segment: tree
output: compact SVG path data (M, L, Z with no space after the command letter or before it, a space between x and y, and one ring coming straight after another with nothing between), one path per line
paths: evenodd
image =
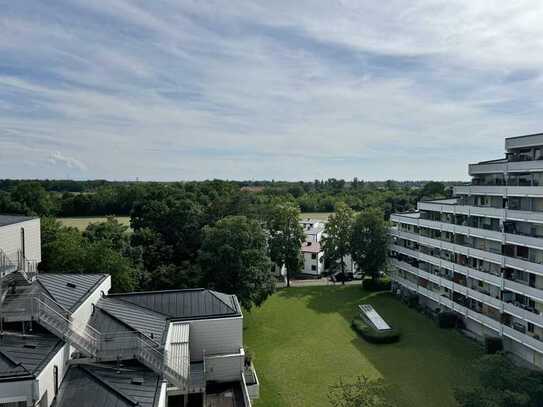
M257 221L249 219L243 216L229 216L220 220L213 226L206 226L203 231L203 239L199 259L203 275L203 283L207 287L231 294L236 294L243 307L249 309L254 305L260 305L274 290L274 279L271 269L271 261L267 254L266 235Z
M37 182L25 182L17 185L11 194L11 199L19 203L26 214L29 215L48 216L53 215L56 211L56 207L51 195Z
M351 247L352 259L363 273L369 275L375 280L379 278L379 273L384 267L387 261L388 243L389 239L388 230L383 218L383 213L378 209L372 208L358 214L355 219L352 231L351 242Z
M493 355L485 355L474 364L474 368L478 372L479 380L477 385L465 388L456 389L455 395L460 407L543 407L543 373L516 366L511 359L502 354Z
M112 248L120 252L126 249L129 244L128 226L119 223L117 219L113 217L108 217L106 222L92 223L89 224L83 233L84 237L88 239L89 242L93 243L99 241L107 241Z
M345 276L345 257L351 253L351 239L354 213L352 209L344 203L341 202L336 205L336 212L330 216L325 228L325 232L322 239L325 261L333 268L337 268L338 261L343 278ZM341 280L345 283L345 277Z
M303 229L299 222L300 218L300 211L298 207L288 202L284 202L273 205L269 213L267 220L267 228L269 235L270 258L280 269L285 265L287 273L287 286L290 287L290 278L300 271L302 264L300 248L305 236Z
M383 379L371 380L365 376L359 376L351 383L340 380L338 384L331 386L328 396L330 404L334 407L392 407L391 402L387 400L388 388Z

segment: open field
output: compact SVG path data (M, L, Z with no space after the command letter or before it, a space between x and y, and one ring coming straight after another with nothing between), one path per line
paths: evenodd
M389 384L398 407L452 407L456 405L453 394L454 388L475 381L469 364L483 352L480 347L457 332L437 328L434 322L407 307L388 294L370 296L358 286L326 286L284 289L269 298L263 306L245 314L245 344L254 357L255 364L261 383L261 399L255 403L256 407L303 406L328 406L327 394L329 385L336 383L340 376L349 379L361 374L373 377L383 377ZM361 303L371 303L387 321L401 330L402 337L399 343L386 345L372 345L358 337L350 327L350 321L357 311L356 306Z
M307 218L320 220L327 221L329 217L329 216L333 214L333 212L307 212L305 213L301 213L301 219L305 219Z
M84 230L91 223L105 222L108 219L105 217L67 217L63 218L57 218L63 225L77 228L80 230ZM126 216L117 216L116 219L121 223L130 226L130 217Z

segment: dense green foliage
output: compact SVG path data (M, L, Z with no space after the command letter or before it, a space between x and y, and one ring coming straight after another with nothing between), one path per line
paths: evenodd
M388 401L390 389L383 379L371 379L363 375L357 377L352 381L347 381L340 379L338 383L330 387L328 397L331 407L391 407L394 405Z
M40 265L40 270L46 272L69 273L103 273L110 274L112 278L112 290L118 292L130 291L136 287L138 268L135 261L127 250L127 241L125 235L115 235L123 229L114 219L99 225L90 225L83 234L75 228L68 228L63 226L56 220L45 217L42 221L42 261Z
M298 273L301 269L303 265L303 260L300 253L300 247L305 238L305 234L302 227L299 222L300 218L300 213L299 208L290 202L280 202L271 206L265 220L267 231L269 235L268 239L270 250L270 258L280 269L285 266L287 274L287 286L290 286L290 278Z
M336 212L330 216L325 228L326 235L323 237L322 242L325 255L324 256L329 269L333 270L337 268L343 273L345 272L345 259L347 255L351 254L351 241L354 212L349 206L340 201L336 207Z
M393 343L398 341L400 337L400 333L397 329L393 328L389 330L385 331L379 331L367 324L362 320L360 316L357 316L352 320L351 325L356 332L366 340L369 342L378 344Z
M254 209L253 204L268 202L275 197L285 197L296 203L302 212L333 212L338 202L344 202L356 211L372 208L380 208L387 218L392 212L401 212L414 208L417 201L424 197L431 198L447 196L446 185L459 184L455 183L425 182L421 181L409 182L364 182L355 178L349 182L333 179L310 182L289 182L257 181L251 182L217 181L161 183L145 182L113 182L101 180L89 181L55 180L38 180L34 181L14 180L0 180L0 213L19 213L32 215L81 216L129 215L135 204L144 200L151 195L159 195L161 191L168 190L175 194L181 192L201 197L206 196L209 204L215 206L215 213L220 216L222 212L231 212L237 207L245 206L245 209ZM222 200L225 195L228 199Z
M352 259L357 264L360 271L366 275L371 276L373 280L378 280L380 271L383 271L386 264L388 252L388 243L389 239L388 228L384 220L382 212L375 208L371 208L359 213L356 217L352 228L351 241L350 246Z
M516 366L511 359L501 354L483 356L475 363L474 368L479 376L479 385L457 389L456 396L460 407L543 407L543 373Z
M203 231L203 237L199 259L202 271L203 286L227 293L236 293L243 307L250 310L253 305L260 305L274 290L274 279L271 269L271 262L269 257L266 236L258 222L243 216L230 216L222 219L212 226L206 226Z

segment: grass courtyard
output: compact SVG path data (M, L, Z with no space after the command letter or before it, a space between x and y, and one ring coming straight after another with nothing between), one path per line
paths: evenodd
M439 329L431 320L410 309L388 294L371 296L358 286L325 286L284 289L269 298L261 308L245 313L245 345L253 353L255 364L261 383L261 398L255 403L256 407L289 406L328 406L327 394L329 385L336 383L339 378L349 379L361 374L373 377L383 377L391 387L396 404L400 407L455 407L453 391L456 386L468 384L475 379L470 367L473 360L482 354L480 347L457 332ZM401 330L402 338L397 344L377 345L369 344L355 334L349 323L357 311L356 306L361 303L371 303L386 320Z
M76 228L82 231L84 231L89 224L92 223L106 222L108 217L61 217L57 218L63 225ZM116 216L115 218L122 224L130 226L130 217L126 216Z

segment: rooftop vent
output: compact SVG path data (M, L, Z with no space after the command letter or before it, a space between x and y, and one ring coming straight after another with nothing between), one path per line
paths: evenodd
M35 349L36 349L38 345L36 344L38 343L32 342L25 342L23 346L24 348Z
M65 285L70 288L75 288L77 287L76 284L69 282Z
M131 384L139 385L143 385L144 381L144 378L140 376L136 376L131 378Z

